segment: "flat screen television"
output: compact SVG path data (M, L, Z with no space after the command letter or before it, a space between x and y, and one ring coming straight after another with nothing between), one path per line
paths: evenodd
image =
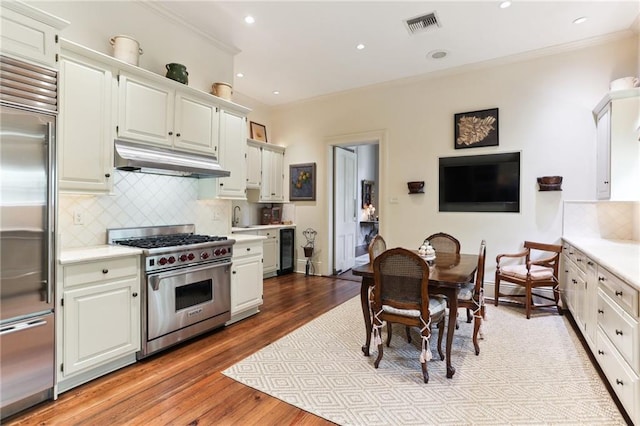
M453 157L440 157L439 162L439 211L452 212L520 212L520 152L497 154Z

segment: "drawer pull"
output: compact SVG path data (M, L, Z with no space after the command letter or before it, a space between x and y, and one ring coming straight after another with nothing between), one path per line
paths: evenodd
M624 385L623 381L618 379L616 379L616 384L619 385Z
M104 274L107 274L109 272L108 269L107 270L106 268L102 270L103 275Z
M232 274L236 274L236 273L235 269L233 272L232 270Z
M576 260L577 262L581 262L583 260L581 258L577 258Z
M618 335L622 336L623 334L622 330L617 330L616 328L615 333L616 331L616 335Z
M601 276L599 276L598 279L598 281L603 282L605 281L605 278Z
M600 355L604 355L604 351L600 350L598 350L598 354Z
M604 311L602 309L598 309L598 314L604 314Z
M616 296L620 296L620 298L623 294L623 292L621 291L616 291L615 294Z
M134 298L138 296L138 293L136 292L135 291L132 295Z
M591 261L589 261L586 263L590 266L593 266L595 264Z
M565 269L565 273L568 273L570 271L566 270Z
M249 251L252 249L249 247L245 249L248 251Z

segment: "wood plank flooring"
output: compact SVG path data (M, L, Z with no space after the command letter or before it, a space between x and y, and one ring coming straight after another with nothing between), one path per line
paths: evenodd
M57 401L49 401L4 421L5 425L213 425L327 425L332 423L237 382L221 374L220 372L336 306L359 294L359 282L326 277L306 277L300 273L264 280L264 303L259 314L219 330L207 334L61 394Z

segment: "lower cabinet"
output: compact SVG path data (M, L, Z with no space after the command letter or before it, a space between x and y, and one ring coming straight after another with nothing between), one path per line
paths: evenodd
M58 392L64 391L128 364L135 362L135 354L140 348L140 286L139 257L130 256L88 261L62 265L59 269L59 292L57 322L59 323L57 344L58 350L58 367L57 376Z
M256 239L246 241L236 241L233 248L231 284L231 318L227 323L227 325L248 317L259 312L259 307L263 302L263 271L262 264L263 252L262 239Z
M563 245L563 265L561 269L563 274L563 298L610 385L633 423L640 426L640 292L613 272L584 254L577 248L566 242Z
M263 276L266 278L276 276L279 266L279 228L273 228L275 229L262 230L258 231L258 235L265 236L267 240L263 240Z

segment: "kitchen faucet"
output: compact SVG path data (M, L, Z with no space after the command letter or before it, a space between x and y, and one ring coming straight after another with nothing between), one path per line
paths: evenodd
M239 206L235 206L233 210L232 225L232 226L236 226L238 225L240 220L239 216L236 215L236 208L238 212L241 212L241 207Z

